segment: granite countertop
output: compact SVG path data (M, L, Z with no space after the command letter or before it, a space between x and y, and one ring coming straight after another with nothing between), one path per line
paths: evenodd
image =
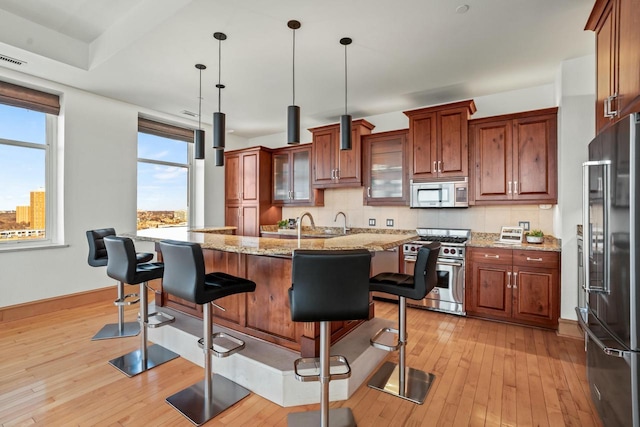
M241 236L189 230L184 227L173 227L143 230L125 235L140 241L152 241L156 242L167 239L198 243L204 248L236 253L272 256L290 256L295 249L337 250L360 249L366 249L373 252L382 251L396 247L416 239L416 232L406 233L399 232L393 233L355 233L328 238L289 239Z
M500 233L480 233L472 232L471 237L466 243L467 246L472 247L481 247L513 249L525 250L550 251L561 252L561 247L560 240L552 236L545 235L543 243L539 244L531 244L524 241L519 244L500 243L498 241L500 237Z
M331 237L345 235L343 227L339 227L317 226L313 227L309 226L301 226L301 237ZM390 228L385 229L377 228L354 228L348 228L346 235L361 234L365 233L370 234L411 234L415 236L416 234L415 230L392 229ZM275 225L260 225L260 231L262 235L290 235L297 236L297 228L279 228Z

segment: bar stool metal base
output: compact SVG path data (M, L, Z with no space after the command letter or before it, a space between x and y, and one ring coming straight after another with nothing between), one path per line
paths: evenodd
M304 427L311 426L316 427L321 425L321 411L309 411L305 412L291 413L287 415L287 425L290 427ZM329 426L334 427L353 427L357 426L352 412L350 408L338 408L329 410Z
M218 374L214 374L212 379L213 387L215 391L209 402L206 401L204 389L205 385L205 379L167 398L166 401L194 424L199 426L213 418L250 394L249 390Z
M128 337L137 336L140 332L140 327L139 322L125 322L121 331L120 325L116 323L112 324L108 324L103 327L97 334L92 337L92 341L97 340Z
M400 382L401 375L400 368L397 364L390 362L385 362L381 368L374 374L368 384L369 387L373 388L418 404L423 404L426 397L435 378L435 375L418 370L409 367L405 368L405 382L404 387L401 387Z
M118 357L109 361L110 364L129 377L132 377L152 368L179 357L179 355L157 344L153 344L147 348L147 356L145 364L142 358L142 351L139 349Z

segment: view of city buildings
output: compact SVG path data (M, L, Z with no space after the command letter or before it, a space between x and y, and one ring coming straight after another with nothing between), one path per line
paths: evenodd
M46 226L46 200L44 188L30 192L30 205L26 206L16 206L15 211L6 211L0 212L0 239L7 240L12 240L30 238L44 238Z
M167 211L153 211L137 210L137 229L139 230L144 229L177 226L187 226L187 210Z

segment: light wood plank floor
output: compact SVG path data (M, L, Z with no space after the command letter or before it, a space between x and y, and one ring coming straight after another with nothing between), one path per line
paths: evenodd
M409 332L408 365L436 374L435 383L424 405L416 405L363 386L348 400L331 403L332 407L351 406L359 426L534 426L597 426L601 425L590 399L585 369L585 356L582 342L558 337L551 332L413 309L409 309ZM189 422L164 401L166 397L200 380L203 374L203 369L182 358L174 360L133 378L127 378L106 362L138 347L138 337L114 340L90 341L91 337L105 324L115 322L116 308L107 304L95 304L50 314L0 324L0 422L2 426L44 425L49 426L191 426ZM206 424L212 426L285 426L288 412L318 409L319 404L285 409L254 394ZM395 319L397 306L376 301L376 314L381 317ZM135 320L135 307L126 311L128 320ZM387 359L397 361L397 353L390 353Z

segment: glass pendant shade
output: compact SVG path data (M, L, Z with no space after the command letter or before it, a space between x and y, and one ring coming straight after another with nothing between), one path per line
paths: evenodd
M225 114L220 112L213 112L213 149L221 149L225 148Z
M288 135L287 144L300 144L300 107L295 105L289 105L288 108Z
M341 138L340 149L343 150L351 150L352 146L352 116L344 114L340 118L340 134Z
M214 149L214 154L215 166L224 166L224 150L222 149Z
M205 131L200 129L194 131L194 137L195 155L195 159L205 159Z

